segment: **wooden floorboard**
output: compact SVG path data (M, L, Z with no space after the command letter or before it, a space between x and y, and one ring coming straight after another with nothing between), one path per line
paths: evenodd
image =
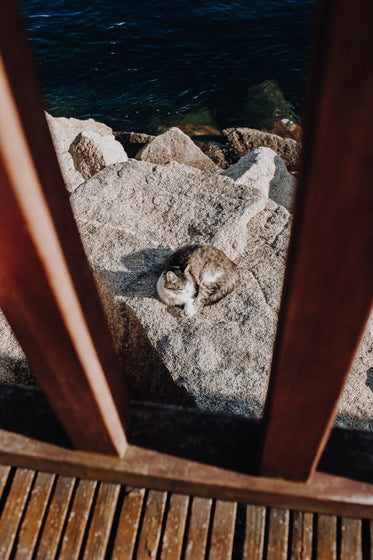
M313 513L295 511L292 515L291 539L290 554L290 560L312 560L312 550L313 528Z
M170 498L165 529L162 541L160 560L180 560L182 553L183 540L187 519L189 500L189 496L178 494L172 494Z
M5 485L1 502L0 529L0 560L34 559L39 560L63 559L112 560L139 560L153 558L161 560L216 560L232 558L232 560L330 560L368 560L373 558L372 551L373 522L362 519L260 506L160 491L47 474L20 468L11 473L3 471L10 478Z
M128 487L126 489L124 498L120 513L117 531L116 532L112 557L113 560L121 560L125 558L132 558L134 552L143 504L145 493L145 489L143 489Z

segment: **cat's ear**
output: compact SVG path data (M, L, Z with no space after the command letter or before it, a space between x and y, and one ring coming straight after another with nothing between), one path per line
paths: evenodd
M165 277L166 275L166 281L170 283L174 283L175 282L177 278L176 274L172 271L167 271Z

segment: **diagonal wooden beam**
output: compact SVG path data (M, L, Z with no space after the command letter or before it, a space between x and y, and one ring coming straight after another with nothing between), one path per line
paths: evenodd
M123 455L127 445L123 425L128 425L130 412L128 398L104 315L73 217L43 111L43 106L21 20L15 2L11 1L0 5L0 262L0 305L24 350L36 377L74 445L81 449Z
M304 146L303 160L277 337L264 418L264 439L261 464L261 475L299 480L307 480L316 467L333 425L336 407L371 306L373 282L373 149L371 135L373 124L373 69L369 58L373 7L369 0L356 0L352 9L349 0L322 2L319 17L319 28Z

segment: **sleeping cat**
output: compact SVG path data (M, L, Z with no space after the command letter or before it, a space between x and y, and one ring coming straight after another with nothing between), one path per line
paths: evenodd
M182 315L188 317L195 315L203 306L216 302L225 296L233 290L238 280L238 271L236 265L221 251L212 246L190 245L181 248L171 255L166 263L163 271L157 282L157 291L161 300L169 306L184 306Z

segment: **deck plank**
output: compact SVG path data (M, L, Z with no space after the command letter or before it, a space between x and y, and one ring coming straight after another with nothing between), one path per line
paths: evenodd
M54 560L60 540L72 494L76 479L70 477L58 476L47 514L45 524L42 530L41 536L36 555L36 560Z
M189 496L178 494L172 494L170 498L170 503L167 515L165 530L162 541L161 555L160 556L161 560L179 560L181 556L183 544L183 540L188 510L189 500Z
M212 503L212 499L193 497L190 520L187 535L187 545L185 551L185 560L204 560L206 551L207 541L210 519Z
M120 489L120 485L111 483L101 483L99 489L87 540L84 551L83 560L104 560L111 531L114 516L118 500Z
M140 531L136 559L139 560L147 560L150 558L156 558L161 534L163 517L168 493L150 490L147 497L145 511L142 526Z
M232 554L234 538L237 509L237 503L218 500L217 499L215 507L210 545L209 555L208 556L209 560L220 560L224 558L230 558Z
M264 506L248 505L246 507L246 522L244 543L243 550L243 560L260 560L263 558L264 540L265 529L266 509Z
M337 516L332 515L319 514L317 520L317 560L336 560L337 556Z
M292 535L290 554L290 560L312 560L312 550L313 528L313 514L306 512L297 512L293 512Z
M14 560L30 560L32 559L37 541L49 500L55 479L55 475L46 473L39 472L36 476L34 485L31 493L29 502L23 519L20 528L15 549L13 553Z
M7 482L11 469L12 468L8 466L0 465L0 500L3 492Z
M362 523L361 519L342 517L341 524L341 545L340 560L349 560L353 558L355 560L362 560Z
M267 548L267 560L287 560L289 529L289 510L285 509L271 508L269 515L269 528Z
M35 471L27 469L17 469L10 490L9 494L0 519L0 556L2 560L6 560L10 557L24 510L35 475Z
M144 488L139 488L127 487L119 519L118 526L115 538L112 556L112 560L122 560L125 558L132 558L135 546L137 533L139 525L145 492Z
M79 558L81 547L89 516L97 485L97 481L80 480L77 487L73 500L72 507L69 513L67 523L62 542L61 550L58 556L59 560L74 560Z

